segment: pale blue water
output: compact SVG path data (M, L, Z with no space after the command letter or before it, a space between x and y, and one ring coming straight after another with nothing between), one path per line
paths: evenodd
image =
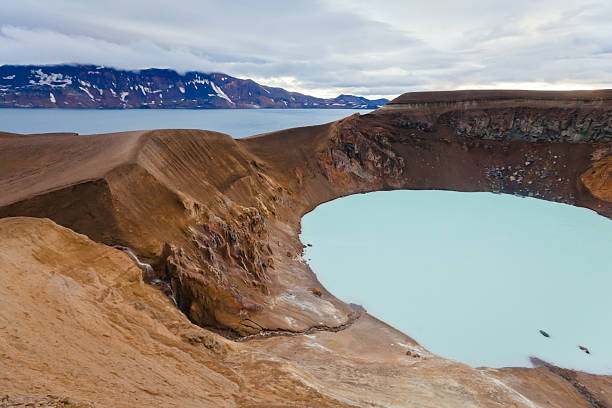
M352 196L325 204L304 217L302 239L315 245L306 252L311 264L323 284L333 293L344 300L363 304L371 313L410 335L434 352L477 366L528 365L528 356L536 356L563 366L601 373L612 373L612 323L608 312L612 310L612 269L610 259L612 244L612 222L588 210L530 199L501 195L428 191L395 191ZM102 110L0 109L0 131L27 133L71 131L83 134L157 128L196 128L214 130L241 137L292 127L325 123L356 113L351 110ZM587 355L577 349L578 343L589 347L593 354ZM537 332L545 330L553 336L547 340Z
M314 109L291 109L197 110L165 109L159 110L105 110L83 109L9 109L0 109L0 131L19 133L72 132L83 134L104 133L121 131L151 129L202 129L219 131L237 138L294 127L321 124L337 120L356 113L366 113L370 110Z
M435 353L476 366L530 366L528 356L535 356L561 366L597 373L612 373L612 221L588 210L567 205L505 195L432 191L393 191L351 196L321 205L302 219L302 242L314 244L306 250L306 257L323 285L342 300L362 304L372 314L411 336ZM593 354L588 355L578 349L578 345L587 346ZM541 328L552 336L548 339L538 333Z

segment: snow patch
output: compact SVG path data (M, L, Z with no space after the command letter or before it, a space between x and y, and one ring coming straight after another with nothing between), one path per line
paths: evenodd
M10 75L2 78L6 80L11 80L15 78L15 75Z
M126 98L129 94L129 92L121 92L120 97L121 101L125 103L126 102Z
M202 84L204 85L209 83L208 79L201 78L200 76L196 74L195 78L187 83L190 84L188 83L194 84L195 87L197 90L197 85L195 85L196 84Z
M143 278L148 279L146 280L153 278L154 274L154 270L150 264L142 262L131 249L127 247L117 246L113 246L114 248L124 252L128 254L129 256L138 266L144 273ZM172 296L172 300L174 301L174 297Z
M432 357L433 355L429 352L424 349L418 347L405 344L401 343L402 342L398 342L396 343L392 343L391 346L395 344L403 348L408 350L412 353L422 357Z
M183 94L185 94L185 89L184 87L180 87L179 85L179 91Z
M143 87L142 85L138 85L138 87L141 91L143 94L144 97L145 95L146 97L147 93L151 93L151 89L147 87Z
M57 87L62 88L72 84L72 79L69 77L65 77L61 74L57 73L45 74L47 73L42 72L42 68L37 70L31 70L31 73L34 74L37 81L29 80L29 83L32 85L49 86L53 88Z
M79 87L79 89L86 93L92 100L95 100L94 96L85 88L83 87Z
M50 93L49 96L51 103L55 103L54 104L56 103L56 99L53 94L54 93Z
M234 103L220 88L216 86L214 82L211 81L210 84L215 92L218 94L216 95L228 101L229 103L234 104Z

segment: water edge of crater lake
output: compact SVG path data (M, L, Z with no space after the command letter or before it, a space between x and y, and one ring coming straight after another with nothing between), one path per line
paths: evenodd
M489 193L465 193L445 191L392 191L353 195L323 204L303 217L301 240L314 246L305 248L305 256L320 281L330 292L344 301L361 304L373 315L407 334L434 353L478 367L531 366L529 357L533 356L560 366L601 374L612 374L612 325L608 316L612 306L612 263L610 259L612 244L612 221L590 210L536 199ZM579 349L579 345L589 348L592 354L588 355ZM549 339L540 334L539 329L550 333Z

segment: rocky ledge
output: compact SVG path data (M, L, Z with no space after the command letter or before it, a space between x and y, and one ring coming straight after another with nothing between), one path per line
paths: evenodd
M0 388L8 390L11 397L58 395L103 406L126 405L201 406L206 403L233 406L485 406L550 407L611 406L612 379L547 366L531 369L476 369L430 354L410 338L326 292L304 260L299 236L301 216L321 203L350 194L389 189L435 189L494 192L536 197L589 208L611 218L612 105L609 91L561 93L478 91L451 93L406 94L377 111L318 126L291 129L238 140L217 132L186 130L163 130L96 135L55 134L41 135L0 134L0 222L2 245L0 268L9 283L2 289L0 323L7 334L1 363L10 375L0 376Z

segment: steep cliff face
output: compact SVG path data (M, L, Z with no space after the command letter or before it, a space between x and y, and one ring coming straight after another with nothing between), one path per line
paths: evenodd
M34 66L17 66L5 65L0 67L0 107L75 108L146 108L150 109L169 108L225 109L242 108L316 108L349 109L376 109L389 101L385 99L370 100L362 97L344 95L327 99L314 97L273 87L263 86L251 80L240 79L221 73L188 72L183 75L171 70L161 69L150 69L138 71L127 71L104 67L80 65Z
M383 361L380 375L363 367L362 377L375 382L378 398L391 404L419 387L434 387L405 405L412 406L436 397L436 381L455 386L443 397L488 406L531 406L530 394L538 401L535 391L518 380L519 392L495 376L516 376L516 372L491 375L432 356L408 339L335 298L323 288L301 256L303 247L298 237L301 217L320 203L353 193L394 189L439 189L517 194L587 207L612 218L610 158L612 150L609 128L612 106L608 90L584 93L482 92L407 94L372 114L352 116L330 124L281 131L239 140L215 132L170 130L101 135L0 135L0 217L26 216L47 218L104 244L131 248L141 260L154 267L143 278L169 296L191 322L237 340L273 337L260 344L267 350L317 374L318 387L325 388L341 401L351 404L358 392L320 374L326 358L306 350L319 347L342 355L333 375L343 371L353 358L350 348L369 331L381 332L380 343L372 338L362 352L375 361ZM550 387L553 394L565 388L577 393L576 387L554 373L554 387L548 375L527 372L519 376L535 376ZM416 382L385 400L394 370ZM399 344L417 347L415 354L399 359ZM328 339L313 347L302 334ZM406 374L417 358L417 378ZM298 347L302 356L291 357L291 347ZM449 374L439 381L440 370L449 370ZM559 398L557 406L574 406Z

